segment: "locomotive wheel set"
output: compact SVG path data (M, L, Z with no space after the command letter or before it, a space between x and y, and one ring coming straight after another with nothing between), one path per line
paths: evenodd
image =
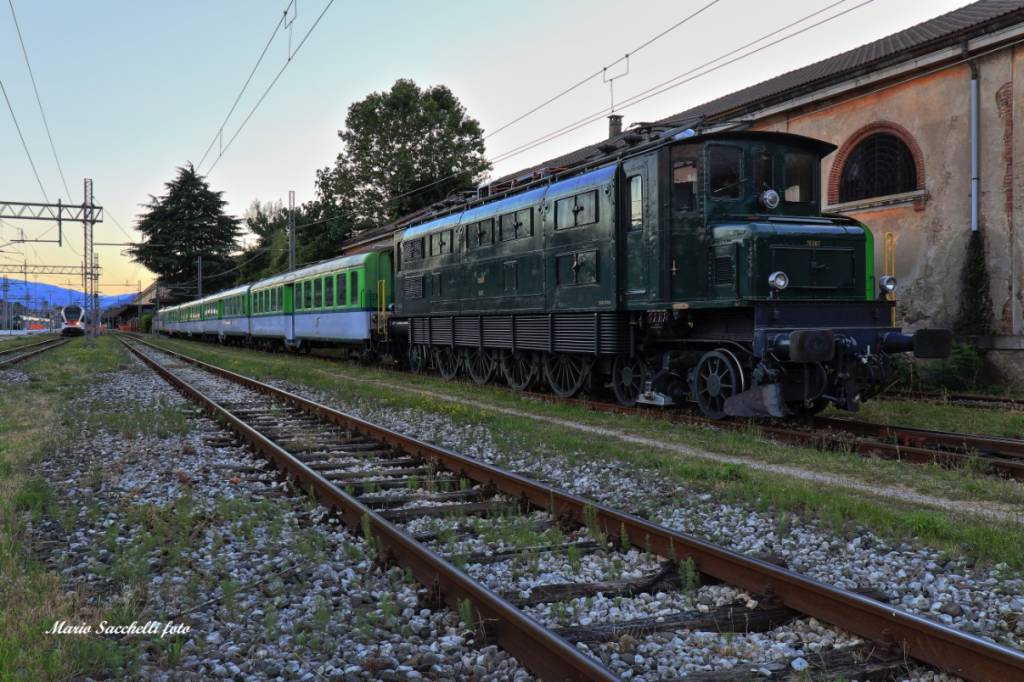
M590 386L609 386L622 405L695 403L706 416L777 416L818 411L830 404L852 411L894 382L891 355L910 352L920 358L947 357L951 339L948 330L920 330L908 336L892 324L894 278L874 275L874 242L869 228L851 218L821 213L820 160L836 148L829 143L785 133L721 133L701 135L673 130L617 156L476 199L399 226L390 249L344 256L157 312L155 330L162 334L208 338L265 348L303 349L340 345L365 358L393 356L413 371L435 370L448 380L465 372L476 384L499 380L520 391L544 383L558 396L570 397Z

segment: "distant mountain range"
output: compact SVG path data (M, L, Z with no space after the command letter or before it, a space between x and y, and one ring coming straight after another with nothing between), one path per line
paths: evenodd
M31 309L41 309L47 305L54 306L62 306L73 302L80 304L85 300L83 292L45 283L28 281L7 277L0 277L0 300L8 300L14 303L20 303ZM100 296L100 305L104 309L129 302L135 298L136 292L122 294ZM7 286L6 293L3 286L6 280Z

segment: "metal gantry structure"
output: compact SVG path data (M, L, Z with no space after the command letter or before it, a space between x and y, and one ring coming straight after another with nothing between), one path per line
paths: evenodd
M100 272L98 255L95 251L94 227L97 222L103 222L103 207L94 205L93 180L86 177L83 181L83 201L81 205L66 204L59 200L55 203L39 203L0 201L0 219L27 220L56 222L58 231L56 243L63 244L63 226L65 222L81 223L83 227L83 264L78 266L32 265L27 264L6 266L6 272L23 274L26 278L28 274L61 275L80 275L85 302L83 306L87 315L89 336L95 336L99 329L99 280ZM14 242L41 242L45 240L18 239Z

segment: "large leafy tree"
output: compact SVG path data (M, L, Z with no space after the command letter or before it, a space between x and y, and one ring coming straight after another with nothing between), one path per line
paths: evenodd
M199 256L203 258L204 294L224 288L234 280L228 273L234 271L235 263L230 255L237 250L236 240L240 233L239 219L225 213L223 193L211 190L207 181L189 164L178 168L176 178L165 184L166 194L159 197L150 195L150 202L142 206L147 210L138 216L137 227L144 235L144 240L129 250L133 259L156 274L164 285L185 295L193 294L197 276Z
M280 201L263 203L255 200L245 214L245 226L256 238L255 244L237 256L236 283L243 283L280 273L287 269L288 261L288 213ZM295 222L297 227L296 266L335 256L340 252L342 242L351 230L351 221L347 216L328 211L318 202L314 201L303 204L295 209Z
M485 148L481 127L446 86L435 86L423 89L410 80L400 78L388 92L376 92L350 106L343 129L338 134L344 145L333 166L320 169L317 174L317 212L325 217L338 216L350 218L352 227L359 229L379 225L443 199L454 190L471 187L490 166L484 155ZM335 227L346 227L347 220L342 220Z

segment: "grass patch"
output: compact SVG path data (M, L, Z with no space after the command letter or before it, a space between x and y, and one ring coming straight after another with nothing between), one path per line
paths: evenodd
M125 653L111 640L86 636L47 636L43 634L57 619L75 623L97 623L104 615L82 604L72 595L66 594L57 575L50 572L31 555L25 520L55 511L55 494L45 481L28 473L29 465L57 448L66 431L53 426L62 424L64 405L85 390L97 372L112 371L128 361L115 339L101 338L94 348L86 348L79 339L18 366L29 375L30 382L0 389L0 679L50 680L108 675L128 664Z
M1024 438L1024 412L1019 411L981 408L953 404L917 402L912 400L889 399L865 402L856 418L879 423L1020 439ZM825 416L841 417L847 414L830 407Z
M126 438L149 436L161 438L182 434L188 431L187 417L178 406L162 395L155 405L141 406L110 402L104 403L94 402L90 404L88 409L71 409L66 412L64 421L66 428L83 428L89 432L105 431Z
M885 537L901 541L914 538L944 550L978 560L1024 566L1024 531L1018 525L998 523L900 501L865 496L861 493L730 464L680 456L660 448L608 438L521 416L498 412L495 408L512 408L525 413L605 428L666 443L728 454L756 462L794 466L880 487L897 484L917 492L957 500L982 500L1024 506L1024 488L1019 483L995 479L968 468L957 470L864 458L843 453L780 445L759 439L753 430L725 431L674 424L665 420L594 412L569 404L541 402L519 394L437 379L306 358L284 357L190 342L161 340L160 343L239 373L263 379L281 379L322 391L343 401L358 397L386 407L411 408L442 414L461 425L485 424L503 451L528 450L537 455L564 456L571 462L602 460L628 464L715 494L721 499L743 503L763 511L819 518L840 532L863 526ZM452 403L402 389L420 388L470 401L474 404Z

